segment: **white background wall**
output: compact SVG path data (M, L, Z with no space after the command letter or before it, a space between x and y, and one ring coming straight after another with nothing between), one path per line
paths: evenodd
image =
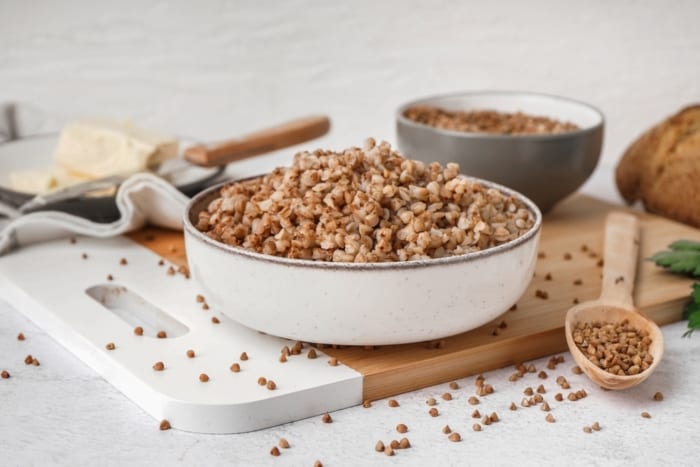
M601 108L608 118L602 168L613 166L624 147L646 127L688 103L700 101L700 1L530 1L448 2L288 0L284 1L209 1L173 2L148 0L107 2L85 1L76 2L0 0L0 98L27 101L65 119L88 115L130 116L145 125L206 139L225 138L308 112L328 112L334 121L333 133L317 144L337 148L360 143L368 135L394 141L393 111L401 102L428 94L471 89L522 89L564 95L587 101ZM286 163L290 151L272 157L269 162Z

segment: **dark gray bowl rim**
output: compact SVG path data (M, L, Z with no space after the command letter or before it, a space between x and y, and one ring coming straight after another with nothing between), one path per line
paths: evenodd
M408 261L377 262L371 263L355 263L320 261L280 257L259 253L240 247L228 245L210 238L195 227L190 220L192 213L201 203L223 187L237 181L228 181L211 187L194 196L187 204L183 218L184 231L195 239L209 246L220 250L224 253L259 261L293 267L303 267L315 269L356 271L363 270L400 270L441 266L463 263L501 254L520 246L533 239L541 231L542 219L541 212L535 203L521 193L496 183L474 177L463 176L469 180L481 184L487 188L494 188L507 195L516 197L534 214L535 223L527 232L515 239L497 246L474 252L440 258Z
M604 126L605 120L603 112L596 107L585 102L557 95L526 91L500 90L474 90L439 94L428 96L413 100L400 106L396 113L397 122L411 127L425 129L444 135L469 139L474 138L482 139L505 140L511 139L548 140L566 138L594 131ZM474 96L479 95L524 96L532 96L560 101L568 104L572 104L587 108L597 114L600 120L597 124L569 131L558 133L509 135L503 134L479 132L467 132L442 129L416 122L405 117L404 113L408 108L435 100ZM550 118L558 118L555 116L546 116Z

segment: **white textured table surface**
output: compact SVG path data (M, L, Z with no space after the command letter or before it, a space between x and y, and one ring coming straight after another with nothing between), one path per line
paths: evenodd
M0 457L3 465L175 465L312 465L318 458L325 466L344 465L560 465L565 462L580 465L698 465L697 440L700 417L697 394L700 383L700 337L681 339L685 322L663 327L667 353L657 372L635 389L617 393L601 391L584 377L571 374L572 358L564 353L566 360L543 381L532 374L515 383L507 382L512 367L485 374L486 380L495 387L495 393L485 397L477 408L483 413L497 412L502 421L472 432L472 408L465 400L474 393L474 378L459 379L460 389L451 391L446 384L398 396L400 407L389 408L386 400L376 401L371 408L356 407L332 413L333 424L325 424L317 417L257 432L235 435L198 435L172 430L159 432L157 422L6 304L0 304L0 365L12 372L12 378L0 381ZM514 412L507 409L511 401L520 402L524 386L534 387L543 382L557 423L549 424L540 408L519 408ZM552 397L558 388L554 380L560 373L566 376L573 389L584 388L590 396L577 402L555 402ZM413 446L391 458L373 451L379 439L385 442L407 436ZM268 451L284 436L292 446L275 459ZM462 435L463 442L451 443L441 431L445 423ZM440 415L430 418L425 400L435 396ZM22 359L30 353L41 361L41 367L25 366ZM602 431L586 434L581 428L598 420ZM403 436L394 430L397 424L405 423L410 430ZM651 400L657 390L666 396L662 403ZM454 395L453 401L443 401L439 396L448 391ZM27 339L20 343L14 336L22 330ZM545 367L547 358L534 362L538 369ZM639 414L647 410L653 418L644 420Z
M306 113L329 112L335 125L331 133L314 145L337 148L358 144L368 135L393 140L393 110L403 101L419 96L462 89L526 89L570 96L596 104L607 116L605 145L599 168L583 191L611 200L617 200L611 170L621 151L642 129L685 104L700 99L700 35L697 30L700 2L678 1L670 8L662 2L594 1L571 5L555 1L479 3L438 1L406 6L404 2L335 2L296 0L276 3L212 1L176 5L158 0L111 2L22 2L0 0L0 99L25 101L64 120L87 115L128 116L149 126L204 139L223 138ZM447 384L399 396L400 408L390 408L381 400L369 409L358 407L333 413L334 423L325 425L317 418L243 435L215 436L158 430L155 421L0 299L0 368L8 368L13 377L0 381L0 465L312 465L317 458L325 465L502 465L506 464L655 465L700 465L697 443L700 420L700 336L682 340L684 322L665 327L666 355L657 373L636 389L620 393L603 392L570 371L571 356L545 382L550 402L557 374L565 374L574 388L585 388L590 396L578 402L552 403L556 423L548 424L539 408L507 410L510 401L520 402L522 387L542 382L534 377L509 384L507 368L484 375L497 390L478 407L483 412L497 411L503 421L478 433L471 431L471 409L464 400L473 392L473 377L463 381L452 402L439 401L440 417L429 418L425 398L446 392ZM232 167L232 175L254 174L289 161L292 151L283 151ZM394 426L407 423L412 448L389 458L372 450L377 440L401 439ZM268 451L284 435L293 446L274 459ZM440 431L446 423L463 435L462 443L450 443ZM24 366L23 358L30 353L42 361L40 367ZM598 420L602 431L586 435L581 429ZM656 390L666 394L662 403L650 400ZM14 338L20 330L28 337L23 343ZM639 417L646 410L652 419Z

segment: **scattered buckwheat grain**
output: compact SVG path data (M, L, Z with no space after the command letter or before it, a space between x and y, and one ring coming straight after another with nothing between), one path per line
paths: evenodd
M538 288L535 292L535 297L546 300L547 298L548 300L549 296L547 292L543 290L539 289Z

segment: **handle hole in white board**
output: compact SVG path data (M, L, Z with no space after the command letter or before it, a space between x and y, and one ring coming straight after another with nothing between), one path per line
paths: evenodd
M139 295L122 286L105 284L90 287L86 290L86 294L112 312L133 328L139 326L143 328L144 336L155 337L159 331L165 331L169 338L179 337L189 332L189 328L178 320L149 302Z

